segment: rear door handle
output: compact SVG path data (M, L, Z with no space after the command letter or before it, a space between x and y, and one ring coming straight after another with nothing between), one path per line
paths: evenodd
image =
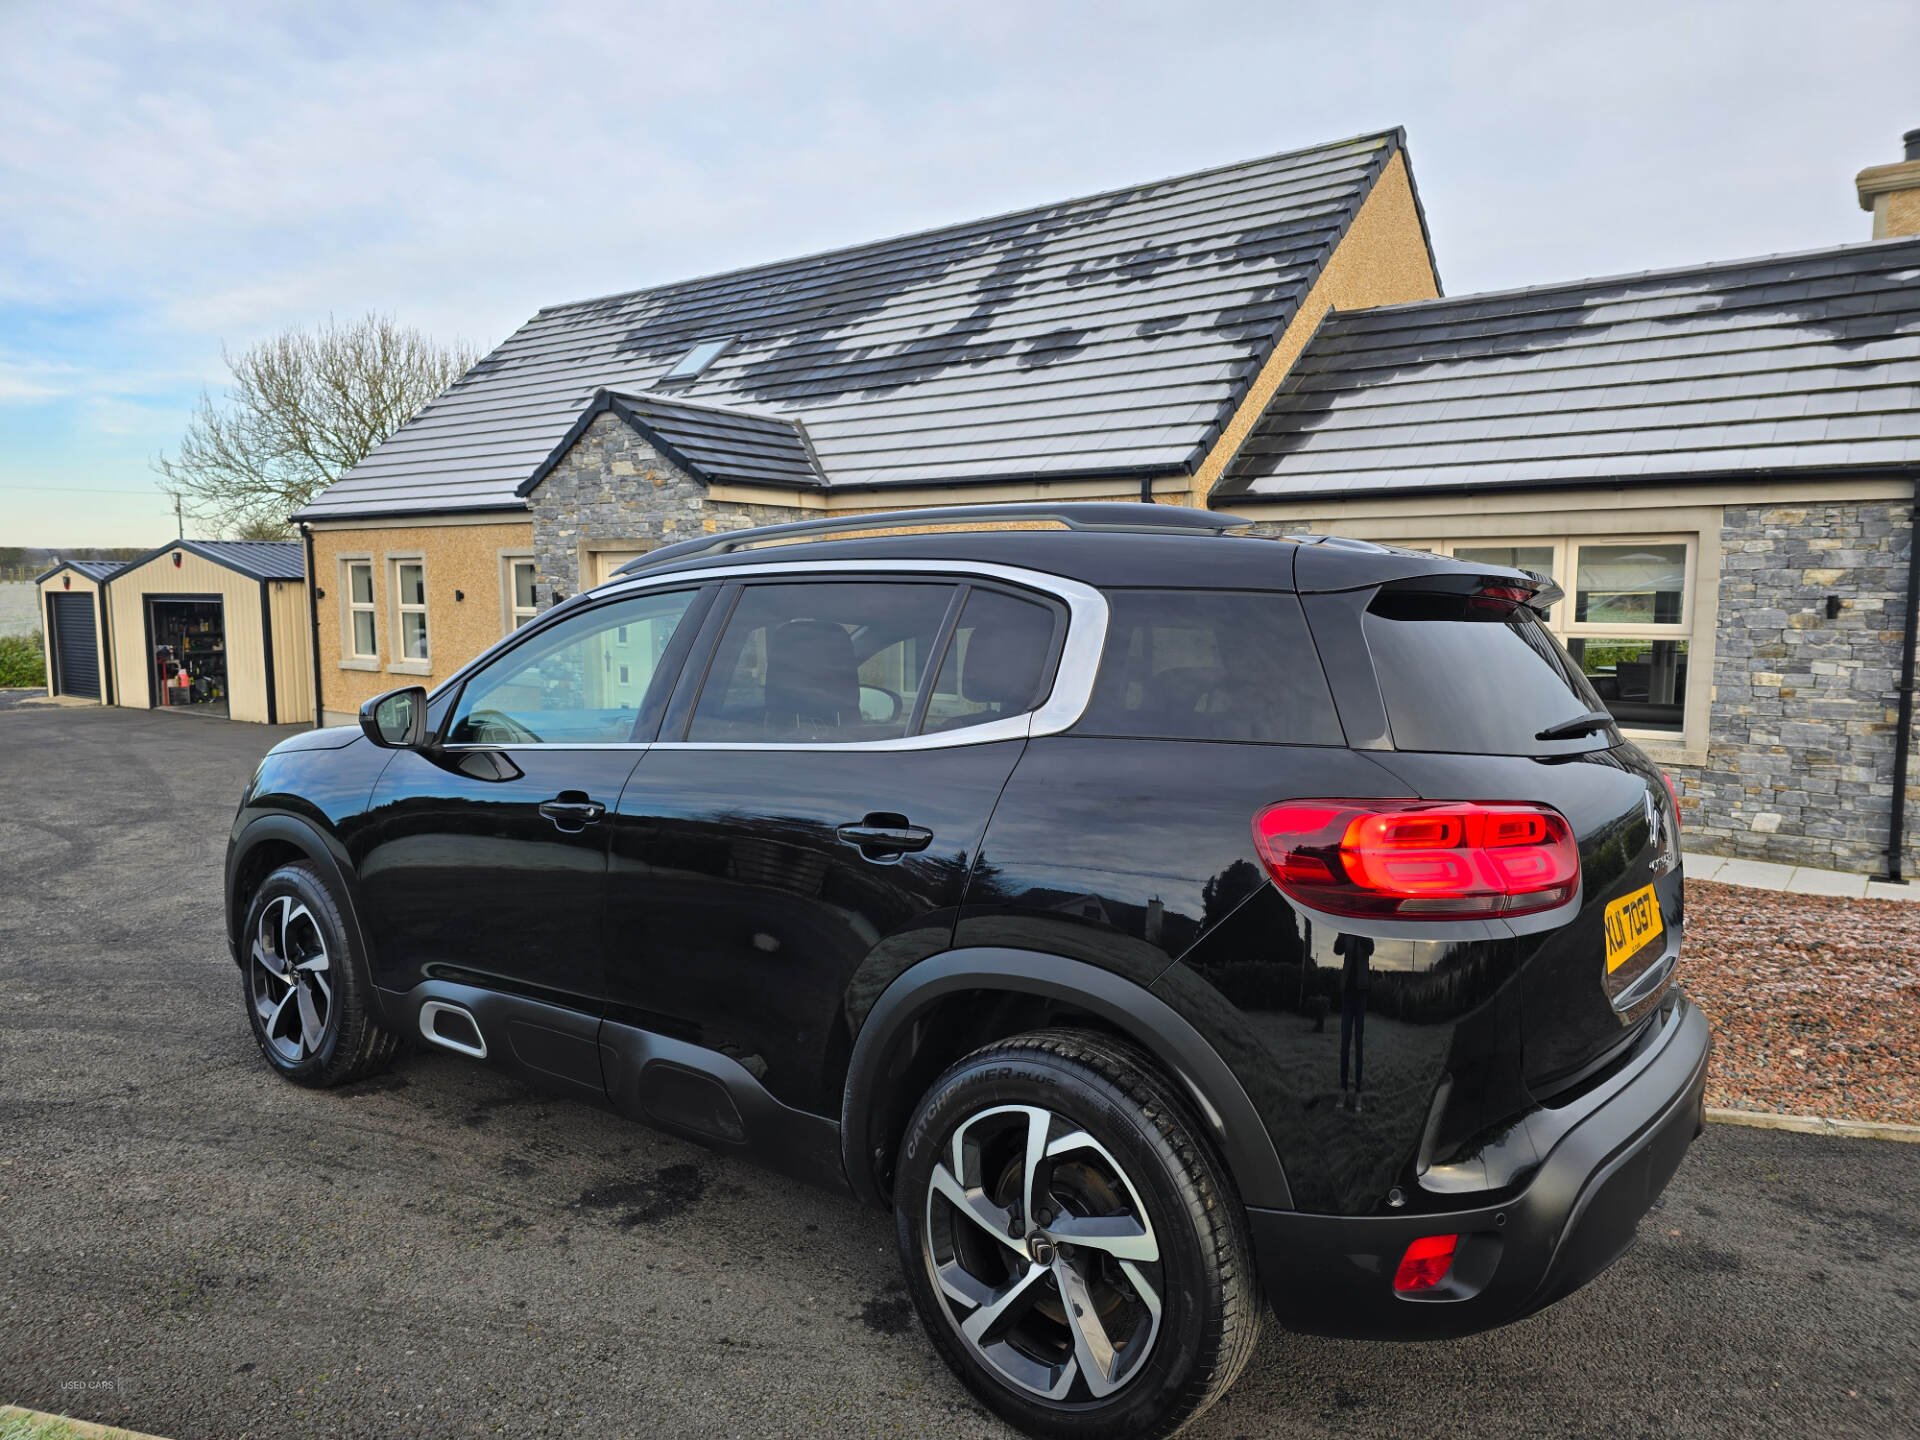
M849 824L838 827L836 833L843 842L856 846L870 859L893 857L923 850L932 842L932 830L909 824L904 816L879 814L870 814L857 824Z
M605 813L606 807L577 791L569 791L538 805L539 813L549 819L561 832L576 833L599 821Z

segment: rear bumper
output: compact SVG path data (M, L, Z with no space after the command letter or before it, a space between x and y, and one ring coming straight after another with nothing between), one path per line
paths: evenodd
M1419 1339L1464 1334L1508 1323L1560 1299L1605 1269L1631 1244L1638 1222L1670 1180L1701 1127L1704 1081L1711 1040L1704 1016L1680 994L1647 1047L1591 1096L1592 1108L1564 1131L1524 1189L1503 1203L1470 1210L1402 1217L1344 1217L1248 1208L1260 1277L1278 1317L1291 1329L1320 1334ZM1414 1298L1395 1294L1391 1280L1407 1245L1420 1236L1449 1233L1461 1236L1452 1270L1439 1287Z

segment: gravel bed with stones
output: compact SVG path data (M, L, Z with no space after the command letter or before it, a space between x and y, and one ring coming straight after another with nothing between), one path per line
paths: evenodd
M1715 1045L1706 1089L1709 1106L1908 1124L1920 1123L1920 903L1807 896L1689 880L1681 982L1714 1027Z

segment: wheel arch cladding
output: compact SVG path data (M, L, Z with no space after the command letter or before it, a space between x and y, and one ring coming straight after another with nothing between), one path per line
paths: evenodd
M1245 1204L1291 1210L1292 1196L1279 1155L1248 1094L1220 1055L1186 1019L1142 986L1088 963L1038 952L992 947L953 950L919 963L896 978L871 1007L855 1041L843 1093L842 1148L849 1181L862 1200L885 1207L887 1200L884 1174L918 1093L902 1095L897 1073L916 1051L915 1027L954 999L1013 997L1002 1012L1022 1030L1059 1022L1059 1012L1079 1012L1146 1051L1176 1083L1192 1106L1201 1129L1217 1147ZM979 1035L967 1049L1019 1032Z
M266 815L251 821L233 843L227 868L227 904L230 945L236 965L242 963L246 913L261 884L280 866L302 860L310 863L335 896L336 901L352 931L353 948L363 966L368 952L357 909L354 887L326 838L308 822L289 815Z

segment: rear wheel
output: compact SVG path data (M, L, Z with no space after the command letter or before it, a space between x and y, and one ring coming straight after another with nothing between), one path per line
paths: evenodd
M1036 1032L974 1052L949 1069L922 1100L904 1141L895 1186L896 1227L910 1290L933 1342L971 1390L1002 1417L1035 1435L1161 1436L1178 1429L1226 1391L1251 1354L1262 1324L1243 1215L1216 1159L1196 1138L1171 1087L1139 1052L1102 1034L1065 1030Z
M366 1077L389 1065L401 1045L398 1037L378 1025L340 907L320 876L308 865L296 861L269 874L250 904L246 922L243 991L253 1034L265 1060L290 1081L318 1087L330 1087Z

